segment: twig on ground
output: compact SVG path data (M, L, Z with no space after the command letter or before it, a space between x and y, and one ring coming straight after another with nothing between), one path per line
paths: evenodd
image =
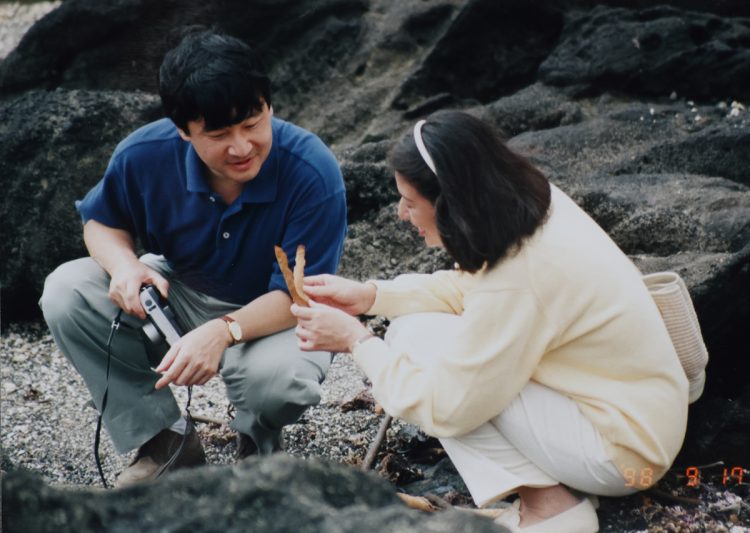
M202 415L196 414L191 413L191 417L194 421L204 423L216 425L221 426L228 426L227 422L220 419L215 418Z
M701 501L699 499L695 498L686 497L673 495L669 493L654 487L652 487L645 491L648 494L658 499L666 500L671 501L677 503L689 505L700 505Z
M413 496L403 493L397 493L397 496L403 501L406 506L410 508L415 509L426 512L434 512L439 509L433 505L427 498L418 496Z
M392 420L391 416L386 414L382 420L375 438L368 449L367 453L361 467L364 472L370 470L374 462L387 430Z

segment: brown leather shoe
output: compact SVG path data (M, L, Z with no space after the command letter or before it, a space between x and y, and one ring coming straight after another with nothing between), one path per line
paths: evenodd
M259 450L257 445L253 439L249 435L239 432L238 433L236 441L237 444L236 459L241 460L253 455L259 454ZM282 436L280 432L271 452L273 453L283 451Z
M156 478L162 466L166 464L178 450L183 440L183 435L166 429L159 433L139 448L137 455L131 464L119 474L115 483L115 487L120 488L144 481ZM191 426L187 435L182 449L177 457L164 471L170 471L180 468L195 466L207 463L205 453L195 428Z

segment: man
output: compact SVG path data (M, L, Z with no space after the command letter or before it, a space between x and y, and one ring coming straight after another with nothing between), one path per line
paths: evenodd
M139 448L134 461L118 478L119 487L154 477L185 440L169 469L205 463L205 455L195 429L187 424L168 386L202 385L220 372L237 413L231 426L239 432L238 457L279 450L282 426L295 422L307 406L319 403L321 383L331 362L329 352L304 353L297 348L288 293L274 255L274 244L280 244L290 254L299 243L306 246L306 275L336 271L346 231L345 191L340 169L332 153L315 135L273 116L269 81L256 54L241 40L208 32L190 34L166 55L159 71L159 90L166 117L138 129L117 146L102 180L76 206L83 219L84 240L91 257L63 264L48 277L40 304L57 345L82 376L99 410L108 380L108 398L102 421L119 453ZM139 332L146 316L139 299L140 288L148 283L158 288L188 332L170 347L156 352ZM120 308L123 322L111 341L111 368L106 380L109 325ZM136 241L149 253L139 258L136 254Z

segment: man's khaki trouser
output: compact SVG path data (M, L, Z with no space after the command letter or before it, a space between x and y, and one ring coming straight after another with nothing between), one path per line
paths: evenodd
M232 428L252 437L262 453L270 453L284 425L295 422L308 406L317 404L320 399L320 386L332 360L329 352L301 352L292 328L279 333L228 348L220 361L220 373L225 383L228 398L237 411ZM101 410L101 401L106 386L107 344L111 323L119 309L107 296L110 280L108 275L92 258L83 258L63 264L48 276L40 303L46 321L58 346L85 381L97 409ZM143 321L134 316L123 313L120 327L112 340L108 400L102 420L117 450L124 453L140 446L163 429L170 427L182 414L169 387L155 391L154 385L160 376L152 370L167 347L155 358L153 349L148 350L140 331ZM189 288L176 279L163 257L147 254L140 260L166 277L170 283L168 301L184 326L191 329L239 308L236 304L224 302Z

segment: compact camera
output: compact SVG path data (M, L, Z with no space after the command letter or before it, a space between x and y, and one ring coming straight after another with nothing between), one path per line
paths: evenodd
M182 329L179 325L176 317L167 301L163 299L156 288L152 285L145 285L141 288L139 296L140 301L147 315L148 320L142 327L142 331L144 335L153 345L157 345L165 341L171 346L182 336Z

